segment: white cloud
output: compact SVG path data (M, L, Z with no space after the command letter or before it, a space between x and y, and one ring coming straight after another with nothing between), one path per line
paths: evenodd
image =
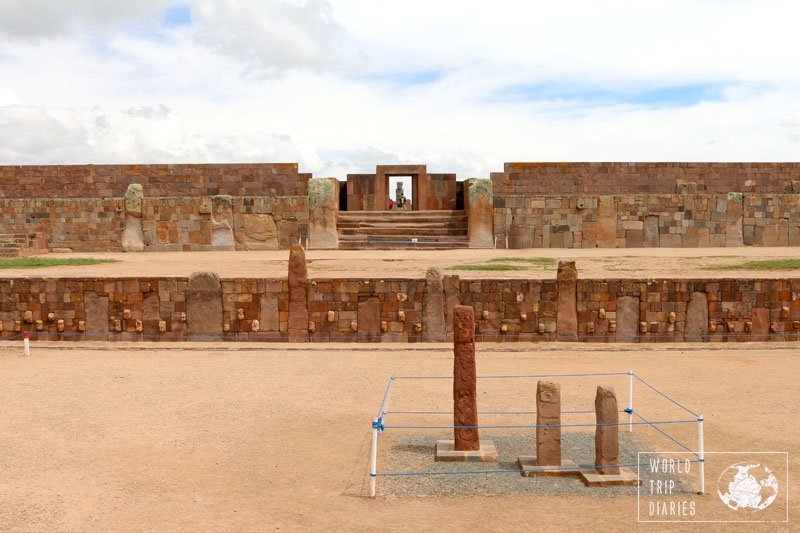
M63 1L41 0L1 0L0 5L0 35L16 39L35 40L73 32L82 28L88 29L97 28L109 29L115 25L165 9L172 0L75 0Z
M324 0L310 0L300 5L280 0L199 0L195 3L194 10L199 27L197 37L199 41L224 55L243 62L250 71L258 75L276 75L292 69L323 66L331 60L331 50L340 29L333 19L331 4Z

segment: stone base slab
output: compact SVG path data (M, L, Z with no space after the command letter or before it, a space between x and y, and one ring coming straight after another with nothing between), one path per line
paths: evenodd
M436 455L435 461L442 461L477 462L499 462L499 456L493 440L480 440L480 450L464 451L455 450L455 445L454 440L437 440L435 449Z
M635 486L640 484L637 474L628 468L620 468L620 474L599 474L595 469L586 469L580 471L580 475L585 485L589 487L623 486Z
M518 456L518 462L523 477L553 476L579 475L580 467L574 461L567 459L562 459L560 467L555 465L543 466L537 465L537 456Z

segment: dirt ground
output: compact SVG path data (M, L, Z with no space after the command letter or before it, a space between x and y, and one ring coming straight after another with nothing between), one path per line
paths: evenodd
M20 357L20 342L0 346L0 531L241 531L292 530L450 531L483 530L623 531L638 527L636 497L538 496L401 497L381 495L366 499L369 429L390 375L448 375L452 370L452 349L448 344L296 346L292 345L34 344L32 357ZM790 503L797 502L800 459L800 427L797 423L797 401L800 396L800 358L795 344L753 344L741 345L631 345L597 346L558 344L544 346L479 344L478 365L480 375L589 372L634 369L639 375L706 415L706 450L776 450L789 452L791 474ZM660 524L647 530L729 530L729 525ZM641 395L636 408L658 410L658 396ZM754 525L756 530L796 530L796 515L788 525ZM432 394L448 397L450 384L438 388Z
M418 251L412 250L320 251L311 250L307 252L309 275L316 278L333 277L422 277L429 266L439 266L447 273L458 274L465 278L555 278L556 266L536 266L516 271L464 271L451 268L463 264L484 264L490 260L506 257L527 258L551 258L559 260L575 260L581 278L639 278L643 276L654 278L709 278L732 277L782 278L800 276L800 270L714 270L715 267L738 264L743 261L770 258L800 258L800 248L783 247L769 248L745 247L741 248L687 249L656 248L646 249L551 249L495 250L465 249L434 251ZM121 262L86 266L67 266L30 269L0 269L0 277L51 276L99 277L150 276L187 276L196 271L213 271L224 277L286 277L288 250L256 252L208 252L52 254L47 257L89 257L115 259ZM531 266L524 263L513 263L519 266Z

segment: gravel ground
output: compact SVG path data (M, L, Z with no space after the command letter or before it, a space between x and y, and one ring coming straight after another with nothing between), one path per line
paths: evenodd
M548 476L527 478L518 474L517 457L521 455L535 455L535 431L481 436L494 441L500 456L500 463L435 462L434 449L437 439L452 439L452 434L444 433L437 435L428 434L386 433L381 437L379 473L420 472L454 472L497 470L514 470L510 472L483 474L443 475L416 475L378 478L378 494L407 497L531 495L584 495L607 497L636 495L636 486L620 486L596 488L585 487L579 476ZM562 433L562 457L576 462L581 465L592 464L594 460L594 431L570 431ZM620 433L620 464L636 464L638 452L651 451L645 439L635 433ZM684 477L678 477L676 492L694 493L694 488L680 481ZM642 466L640 475L645 484L649 480L648 469Z

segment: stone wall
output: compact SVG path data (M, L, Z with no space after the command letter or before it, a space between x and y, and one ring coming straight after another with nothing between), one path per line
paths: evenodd
M494 184L495 195L550 195L583 194L606 195L646 193L673 194L681 191L711 194L726 194L731 191L779 194L787 191L787 182L800 180L800 163L669 163L647 162L635 163L619 162L579 163L521 163L505 163L503 172L492 173L491 178Z
M723 194L648 194L604 196L588 195L507 195L494 198L494 233L501 240L508 235L510 248L681 247L764 246L800 246L800 194L748 194L728 193Z
M122 237L125 219L123 198L31 199L0 199L0 233L43 233L50 249L67 248L77 252L122 251ZM236 249L285 249L308 232L308 196L260 197L231 197L233 235ZM213 205L212 197L146 197L143 202L142 223L145 251L212 250L212 227Z
M0 198L83 198L98 199L123 196L131 183L140 183L147 197L228 195L235 196L305 196L307 192L307 183L312 175L298 172L298 163L260 163L256 164L186 164L164 165L106 165L0 166Z
M800 279L582 280L570 285L572 300L559 297L566 284L556 280L463 280L456 276L446 276L440 281L435 275L417 279L314 279L307 281L308 337L309 341L368 342L393 341L452 340L452 308L458 304L474 306L478 341L551 341L561 338L559 321L577 321L577 340L588 342L672 342L685 341L735 342L757 340L800 340ZM35 278L27 279L0 279L0 337L7 339L20 336L21 331L30 330L34 339L67 340L203 340L206 329L222 331L222 339L234 341L288 341L289 287L286 279L221 278L215 288L204 288L203 297L222 306L210 316L223 324L207 324L205 329L190 326L209 321L210 303L194 308L186 305L191 287L188 278ZM447 325L445 335L426 335L442 317L423 312L430 282L443 294L442 314ZM574 310L562 307L573 300Z

